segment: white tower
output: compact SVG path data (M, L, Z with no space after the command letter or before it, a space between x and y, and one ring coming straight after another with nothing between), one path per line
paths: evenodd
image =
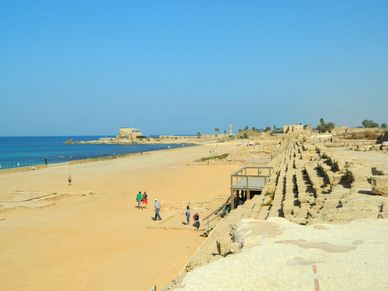
M229 135L233 135L233 131L231 123L229 126Z

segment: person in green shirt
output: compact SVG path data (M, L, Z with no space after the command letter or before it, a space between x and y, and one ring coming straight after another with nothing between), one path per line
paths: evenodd
M141 206L142 195L141 191L139 191L136 197L136 200L138 205L137 206L139 210Z

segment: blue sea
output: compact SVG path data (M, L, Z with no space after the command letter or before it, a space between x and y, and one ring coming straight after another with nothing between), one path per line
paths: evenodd
M73 141L90 140L96 140L102 136L54 136L52 137L0 137L0 170L12 168L38 165L47 163L49 164L65 162L90 158L109 156L113 156L130 153L144 152L179 147L183 146L178 144L156 144L138 145L134 144L130 145L103 145L81 144L65 144L65 140L72 139Z

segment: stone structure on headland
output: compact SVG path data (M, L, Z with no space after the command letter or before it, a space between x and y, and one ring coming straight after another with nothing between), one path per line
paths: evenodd
M136 128L130 128L124 127L120 128L119 132L116 137L104 137L97 140L83 141L75 142L71 141L71 143L88 144L200 144L209 142L214 141L220 141L233 139L235 135L217 134L202 134L198 133L197 135L162 135L155 137L143 136L141 130Z
M119 133L116 138L119 139L126 139L135 140L142 136L142 134L140 130L136 128L132 128L122 127L121 129L120 127Z

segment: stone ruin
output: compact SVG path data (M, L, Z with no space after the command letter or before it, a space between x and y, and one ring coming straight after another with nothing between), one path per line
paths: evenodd
M307 225L325 223L347 223L357 219L388 219L388 172L386 167L377 167L372 169L366 165L359 162L350 161L340 155L334 150L321 143L311 142L307 137L298 138L280 139L273 149L273 160L267 165L275 168L261 195L256 195L244 204L239 206L228 215L211 231L207 240L190 260L186 268L186 273L200 266L238 252L243 246L236 241L236 226L244 219L266 220L270 218L282 217L291 222L302 225ZM167 286L165 290L170 290L179 284L179 279L172 284Z

